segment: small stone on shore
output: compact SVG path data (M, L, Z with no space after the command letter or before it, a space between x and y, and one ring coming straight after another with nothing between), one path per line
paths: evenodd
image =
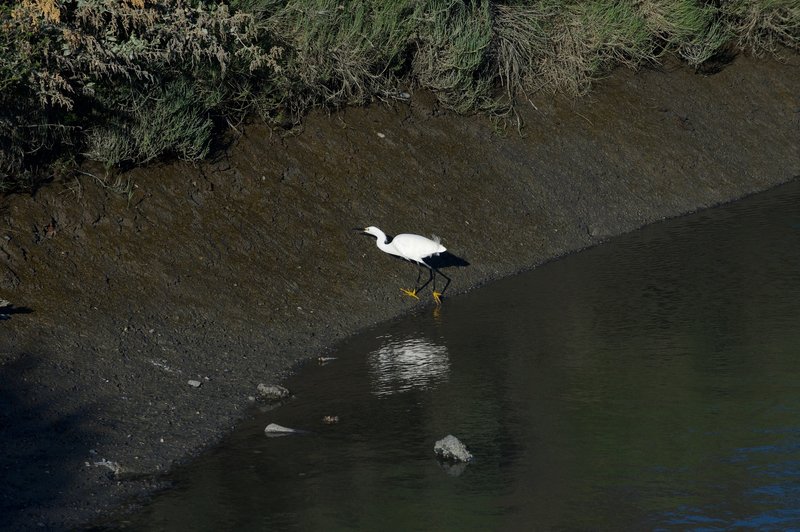
M306 432L304 431L290 428L279 425L274 423L270 423L264 430L265 434L269 436L282 436L292 434L302 434Z
M188 383L188 385L193 387L195 388L199 388L202 384L202 382L197 380L189 380Z
M94 462L94 466L104 467L109 469L114 476L118 475L122 472L122 468L119 463L110 461L103 458L102 460Z

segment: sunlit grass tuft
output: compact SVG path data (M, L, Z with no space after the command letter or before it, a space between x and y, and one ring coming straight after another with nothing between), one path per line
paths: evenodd
M775 52L782 45L796 50L800 49L800 3L796 0L730 0L723 4L721 9L726 23L729 27L737 46L756 55Z

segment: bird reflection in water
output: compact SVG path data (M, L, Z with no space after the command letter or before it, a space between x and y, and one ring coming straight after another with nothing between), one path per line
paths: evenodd
M414 338L394 339L385 336L385 344L368 356L373 390L374 395L389 395L415 389L427 389L447 379L450 369L449 357L446 346L436 344L422 338Z

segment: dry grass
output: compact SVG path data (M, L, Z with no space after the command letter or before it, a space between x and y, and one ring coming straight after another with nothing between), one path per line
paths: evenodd
M310 108L355 105L401 97L410 86L433 90L442 106L460 113L503 111L530 92L546 90L578 95L590 90L592 83L620 64L633 68L659 61L664 54L674 54L696 68L723 51L735 49L755 54L773 53L782 47L800 49L800 3L796 0L512 0L497 4L484 0L336 0L231 0L229 4L201 0L24 0L0 4L0 191L29 187L37 176L52 174L53 162L78 152L112 167L146 163L167 154L194 160L205 156L216 127L254 113L281 125L297 124Z
M722 5L721 11L733 37L738 47L756 55L775 52L782 45L796 50L800 49L800 3L796 0L730 0Z
M552 84L547 75L547 65L555 63L556 49L550 37L553 33L559 7L556 2L543 2L526 6L515 6L499 5L494 10L494 23L493 64L496 70L494 75L505 88L508 99Z

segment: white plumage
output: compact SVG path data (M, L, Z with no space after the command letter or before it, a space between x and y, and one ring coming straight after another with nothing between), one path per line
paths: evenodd
M440 254L447 249L442 246L438 237L431 239L415 234L400 234L396 236L389 242L385 233L376 227L371 226L364 229L364 233L374 235L377 239L377 244L378 248L385 252L429 267L424 261L424 258Z
M434 280L433 298L439 305L441 293L435 290L435 282L434 271L450 280L435 268L425 262L426 258L437 255L446 251L439 238L435 236L431 239L417 234L399 234L389 240L384 232L373 225L363 229L363 233L375 236L377 240L377 247L387 253L416 263L430 269L431 277L428 282ZM418 299L416 286L413 290L401 289L405 294ZM419 274L416 282L419 284Z

